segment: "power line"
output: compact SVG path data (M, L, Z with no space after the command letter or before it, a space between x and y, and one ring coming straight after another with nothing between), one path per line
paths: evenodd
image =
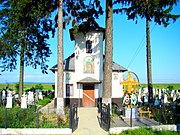
M127 70L129 68L134 61L135 59L136 58L143 47L145 42L145 35L146 37L145 33L140 43L133 56L127 67ZM151 31L153 32L154 29L156 25L155 23Z

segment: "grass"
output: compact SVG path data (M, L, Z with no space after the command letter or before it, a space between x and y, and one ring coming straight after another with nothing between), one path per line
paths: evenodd
M127 130L120 133L118 134L121 135L179 135L179 133L175 131L171 131L163 130L162 131L152 130L151 128L139 127L141 128L131 130Z
M0 84L0 90L4 89L8 86L10 87L8 88L15 90L16 88L15 89L15 84ZM44 91L45 90L49 90L54 91L53 85L55 84L42 84L43 86ZM36 87L34 86L38 84L24 84L24 90L31 89L29 88Z
M173 86L173 89L176 90L180 90L180 83L169 83L165 84L153 84L153 88L162 89L163 88L167 88L169 86ZM147 87L147 84L141 84L140 87Z
M153 84L153 88L159 88L157 89L167 88L169 86L173 86L173 89L178 90L180 90L180 83L169 83L165 84ZM44 90L49 90L54 91L53 85L55 84L42 84L44 88ZM31 89L29 88L36 87L34 86L38 84L24 84L24 90ZM0 84L0 90L5 89L7 85L7 84ZM8 84L9 86L9 88L15 90L16 88L15 89L15 84ZM147 84L141 84L140 87L147 87Z

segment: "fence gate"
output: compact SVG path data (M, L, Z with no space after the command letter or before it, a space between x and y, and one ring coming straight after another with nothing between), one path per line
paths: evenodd
M110 104L107 105L103 103L102 104L101 103L99 107L100 117L100 123L101 129L102 127L105 131L109 131L110 127Z
M73 133L77 128L78 126L78 116L77 112L78 114L77 107L78 107L77 104L73 103L75 104L71 104L70 107L70 127L72 130Z

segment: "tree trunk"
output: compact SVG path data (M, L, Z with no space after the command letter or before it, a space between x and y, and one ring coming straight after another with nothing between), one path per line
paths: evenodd
M58 65L57 82L57 115L63 118L65 114L64 109L64 103L63 92L64 86L63 88L64 84L63 86L64 79L63 68L63 5L62 7L63 3L63 0L59 0L58 15Z
M19 98L20 100L23 92L24 84L24 47L23 49L24 46L21 47L20 61L20 69L19 82Z
M148 86L149 97L148 98L150 104L154 103L153 102L153 97L152 82L152 77L151 62L151 52L150 37L150 20L146 19L146 38L147 42L146 40L147 44L146 46L147 56L147 72Z
M109 102L111 106L112 85L112 58L113 54L112 53L113 49L112 45L113 33L112 35L113 30L112 25L113 24L112 21L113 17L112 19L112 0L106 0L106 23L105 40L105 52L104 69L104 74L103 85L102 102L108 104Z

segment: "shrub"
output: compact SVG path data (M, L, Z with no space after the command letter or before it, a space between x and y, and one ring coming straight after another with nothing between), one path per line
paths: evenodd
M139 127L141 128L131 130L127 130L120 133L119 135L178 135L179 133L175 131L171 131L161 130L163 131L152 130L151 128Z
M35 86L35 90L36 89L44 90L42 89L44 88L42 84L36 84Z

